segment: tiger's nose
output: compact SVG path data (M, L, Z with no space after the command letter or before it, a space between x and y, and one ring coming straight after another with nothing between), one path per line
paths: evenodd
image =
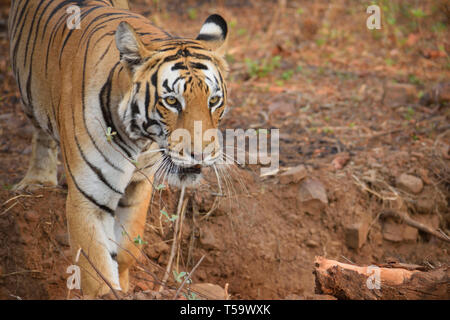
M198 152L191 152L191 156L193 160L194 159L196 161L202 161L203 159L203 154Z

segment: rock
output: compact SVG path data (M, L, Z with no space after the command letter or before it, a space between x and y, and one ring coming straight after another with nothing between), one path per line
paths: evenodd
M202 227L201 232L200 239L200 243L202 247L208 250L220 250L224 247L223 246L220 242L214 235L212 231L208 228L206 227Z
M383 230L382 228L383 238L386 240L393 242L401 242L403 239L402 232L403 234L403 226L396 223L391 219L386 219L383 224Z
M146 247L146 252L150 258L155 259L157 259L162 255L168 252L170 247L169 246L166 242L162 241L159 241Z
M193 284L189 287L193 292L198 293L202 299L213 300L225 300L229 299L226 292L223 288L218 285L209 283L202 283L200 284Z
M362 246L366 241L369 228L369 223L366 221L361 221L363 222L358 222L347 226L343 229L345 229L345 239L346 245L350 248L354 249L358 249L362 247Z
M307 178L302 181L300 185L299 192L299 200L302 202L307 202L313 200L318 200L324 204L328 204L328 200L325 188L322 183L318 180L313 178Z
M435 205L435 201L430 198L427 198L423 197L418 199L416 205L415 205L417 212L425 214L429 214L429 213L433 212Z
M443 105L450 102L450 82L446 82L442 83L439 83L434 86L433 87L430 91L425 93L420 99L420 104L428 106L429 105L434 104Z
M345 166L350 159L350 157L349 153L345 152L344 152L337 154L331 163L333 166L335 170L339 170L345 167Z
M398 83L388 83L384 89L383 104L393 107L400 106L410 103L415 102L418 96L416 87L412 84Z
M307 176L307 171L304 165L301 165L294 167L281 174L280 173L279 180L282 185L283 184L297 183L299 182Z
M393 242L400 242L404 241L413 242L417 241L418 234L418 230L405 224L397 224L394 220L390 219L386 219L383 224L383 228L382 231L384 239Z
M306 245L311 248L314 248L319 247L319 244L315 241L311 239L307 241L306 240Z
M150 288L148 284L144 281L140 281L136 283L134 288L134 292L146 291L150 290Z
M145 293L141 292L137 292L134 296L134 300L149 300L149 296L148 298L147 295Z
M39 219L39 214L38 214L34 211L26 211L24 215L25 220L29 223L37 222Z
M405 191L415 194L417 194L421 192L423 188L423 183L421 179L411 175L403 173L397 179L397 186Z
M60 233L55 235L55 238L58 243L64 246L70 246L69 237L68 233Z
M275 101L269 105L268 112L270 116L277 117L277 118L284 117L294 114L296 111L294 103L293 103L289 101L277 100L279 101Z
M402 237L403 235L403 241L414 242L417 240L418 236L418 231L417 229L407 225L404 225L403 228L403 232Z

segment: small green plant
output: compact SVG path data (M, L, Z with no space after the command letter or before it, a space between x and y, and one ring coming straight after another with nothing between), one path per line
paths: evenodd
M323 129L323 133L328 134L333 134L334 132L331 128L325 127Z
M164 210L160 210L161 213L164 217L165 215L166 220L172 222L176 221L178 219L178 215L173 215L169 216L169 214Z
M408 107L406 113L404 114L404 118L409 121L412 119L415 113L414 109L410 107Z
M395 63L394 60L390 58L386 58L385 61L386 65L391 66Z
M300 15L304 13L304 9L302 8L298 8L296 11L296 13Z
M426 15L422 9L418 8L416 9L411 9L411 14L416 18L422 18L426 16Z
M139 234L138 236L133 239L134 243L140 245L148 244L148 242L144 241Z
M181 283L185 280L183 279L188 276L187 272L181 272L179 273L175 270L173 270L173 272L174 278L176 282ZM190 284L192 282L191 279L189 279L185 282L188 284Z
M182 294L184 295L186 299L191 300L199 300L198 295L193 292L189 292L189 294Z
M188 15L189 19L194 20L197 18L197 10L194 8L189 8L187 12L188 12Z
M267 62L261 62L257 60L253 60L249 58L246 58L245 61L249 75L252 77L256 77L261 78L266 76L270 73L276 69L280 67L281 56L274 56Z
M316 39L316 44L319 46L321 46L326 43L326 39L324 38L320 38Z
M423 82L414 75L415 74L410 74L408 77L408 81L412 84L417 85L421 85L422 83Z
M167 187L163 184L159 184L155 189L158 191L163 190Z
M229 63L234 63L235 61L235 57L231 54L227 53L225 56L226 61Z
M112 141L112 137L118 133L114 132L113 132L111 127L108 127L106 133L106 137L108 142L111 142Z
M239 28L237 31L237 35L240 36L242 36L246 34L247 32L248 31L244 28Z
M439 22L435 23L432 27L432 31L436 33L440 33L443 32L447 30L447 25L442 22Z
M282 73L281 78L284 80L290 80L294 74L294 70L287 70Z

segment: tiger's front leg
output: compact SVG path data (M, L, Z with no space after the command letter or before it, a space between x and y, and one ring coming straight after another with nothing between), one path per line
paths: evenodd
M143 239L147 213L152 192L152 182L148 180L135 180L130 183L126 189L125 194L119 202L118 208L116 210L116 223L115 227L116 233L116 237L119 241L117 260L119 267L119 274L120 284L123 291L127 293L129 286L129 269L137 260L141 258L141 252L139 247L140 243L135 239Z
M121 290L119 279L117 256L118 248L114 230L115 219L114 215L101 209L92 202L87 200L85 196L76 187L72 181L69 182L69 191L66 204L66 210L70 242L73 256L75 257L80 247L89 258L90 262L81 254L77 264L81 270L81 288L84 295L88 298L93 298L108 293L110 289L103 279L97 274L99 273L107 280L114 289ZM95 269L91 264L95 265Z

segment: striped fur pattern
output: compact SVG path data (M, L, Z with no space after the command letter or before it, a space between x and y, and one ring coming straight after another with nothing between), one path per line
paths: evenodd
M131 240L143 235L146 215L153 183L162 183L164 179L175 185L187 186L195 184L201 176L201 167L213 165L220 156L220 152L204 152L211 145L217 148L218 140L215 133L226 106L226 88L224 80L227 67L222 57L227 34L226 22L218 15L209 16L196 39L177 38L154 26L145 18L128 10L127 0L12 0L9 22L10 51L13 71L20 91L24 111L35 126L30 164L25 178L14 187L18 190L43 185L55 185L58 148L62 155L68 186L66 209L71 246L74 255L80 247L87 253L98 269L116 289L128 291L128 270L139 251ZM82 289L84 294L92 297L107 292L108 288L88 262L81 256L79 264L82 270ZM213 130L210 142L173 140L180 128L195 137L196 123L201 123L201 133ZM75 5L80 8L80 29L69 29L67 22L69 18L68 8Z

